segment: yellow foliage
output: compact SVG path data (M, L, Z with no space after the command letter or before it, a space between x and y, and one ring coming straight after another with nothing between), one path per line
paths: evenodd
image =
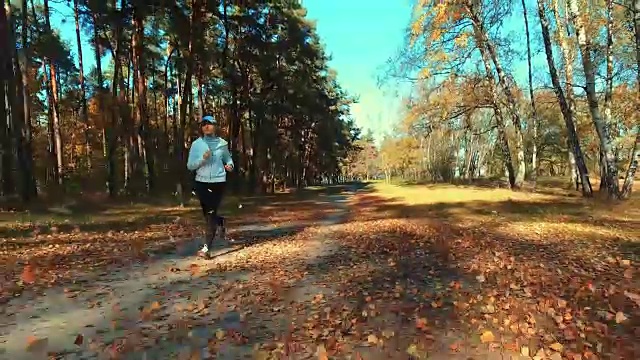
M468 35L463 33L454 40L457 47L465 47L468 43Z
M445 3L439 3L439 4L435 6L435 12L434 21L436 25L440 25L448 20L447 11L447 7L443 4Z
M423 68L420 72L419 77L422 79L426 79L430 76L430 72L429 68Z
M449 58L448 54L446 52L442 51L438 51L433 54L432 59L436 61L443 62L448 60Z
M411 28L411 39L412 45L416 38L417 38L422 34L423 26L423 24L426 18L427 14L423 13L412 23Z

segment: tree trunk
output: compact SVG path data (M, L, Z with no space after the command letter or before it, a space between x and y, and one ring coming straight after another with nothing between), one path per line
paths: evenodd
M45 62L48 64L49 82L51 93L51 106L50 110L52 117L53 141L56 164L54 175L58 185L62 186L64 177L65 177L63 162L63 154L61 128L59 113L59 97L58 99L59 89L55 65L55 59L45 58ZM49 1L47 0L43 0L44 9L45 31L47 34L52 32L50 20ZM59 189L64 191L64 188Z
M137 111L139 122L138 138L142 146L142 156L146 165L146 184L149 192L154 191L155 187L154 175L155 173L151 144L149 137L150 129L147 108L147 88L146 77L145 60L143 56L144 46L144 15L141 7L134 8L134 22L136 45L133 49L134 53L134 68L136 72L136 85L138 97Z
M164 82L165 91L163 92L164 96L164 106L163 127L161 148L166 157L165 159L172 159L169 155L173 154L171 147L169 136L169 122L170 96L169 89L171 88L170 84L169 75L171 72L171 58L176 49L177 48L171 48L171 49L165 63ZM170 161L165 161L163 165L163 173L168 173L171 166ZM172 112L172 123L175 123L175 112Z
M192 14L190 24L190 30L188 50L186 52L186 71L182 93L184 95L181 99L179 106L179 115L180 121L177 127L177 137L175 145L176 159L176 170L179 174L177 185L177 192L180 199L184 202L184 194L183 189L186 184L184 165L184 127L186 123L187 115L187 107L192 89L192 80L195 63L195 46L198 26L196 25L200 22L202 6L198 0L192 0Z
M202 118L205 114L205 108L204 104L205 102L203 88L204 81L203 80L203 76L202 65L199 60L198 66L197 77L197 84L198 116Z
M103 73L101 68L102 50L99 40L100 33L98 25L100 22L95 12L93 15L93 24L94 48L96 67L98 109L104 131L104 147L107 163L107 172L106 183L108 195L112 198L116 196L117 192L116 181L115 134L114 136L117 111L117 106L112 106L112 126L107 126L106 115ZM114 38L116 42L114 60L119 56L117 56L119 45L119 27L116 27ZM116 80L118 68L117 65L114 69L114 79Z
M565 123L567 129L568 143L568 150L572 152L573 160L576 165L570 164L572 172L577 168L578 174L582 187L583 196L588 197L592 197L592 189L588 175L588 172L580 144L574 121L575 117L573 103L567 99L572 94L572 89L568 87L566 97L560 82L554 61L548 20L546 16L543 0L537 0L538 10L546 57L549 70L553 86ZM567 57L567 53L563 50L566 71L568 79L572 75L570 61ZM560 36L561 48L566 50L566 44L562 33Z
M47 111L47 135L48 145L47 150L48 154L47 175L46 182L48 186L52 180L56 184L58 177L57 173L55 142L53 126L54 123L53 118L53 111ZM42 86L45 90L47 105L49 109L53 108L53 98L50 83L49 73L46 65L47 61L43 61L41 66L43 77L42 82Z
M526 7L526 0L520 0L523 8L523 14L525 25L525 29L527 45L528 82L529 92L532 112L531 116L533 137L532 142L531 179L534 183L534 187L537 178L538 164L537 158L538 152L537 148L538 138L538 117L536 104L534 94L532 79L532 63L531 59L532 57L531 50L530 31L528 17L528 13Z
M628 199L632 193L636 171L637 171L638 163L640 160L640 128L638 128L631 154L631 157L629 165L627 169L621 193L621 199Z
M514 128L516 157L518 165L512 188L521 188L524 182L526 171L526 166L524 154L524 139L522 133L522 122L517 103L515 97L510 88L515 85L512 81L507 81L507 75L502 66L498 57L497 51L488 36L481 17L471 1L467 3L467 8L471 18L474 30L474 37L477 43L478 48L482 54L483 62L491 61L494 65L498 78L498 82L506 99ZM488 73L493 79L493 74L489 65Z
M0 188L3 196L9 196L13 194L15 190L15 184L12 171L13 167L13 154L12 137L10 125L12 122L10 118L15 117L15 109L12 109L11 102L14 98L14 94L7 93L5 89L12 89L13 69L13 61L11 48L15 45L10 43L10 35L11 31L8 19L8 6L6 9L3 2L2 10L0 8L0 52L10 56L3 56L0 61L0 148L1 184Z
M589 39L586 33L586 29L578 5L577 0L568 0L569 12L576 30L577 36L586 82L585 90L592 121L596 129L599 138L600 148L604 155L604 162L606 165L606 172L603 177L606 179L608 194L609 198L617 198L619 194L618 173L615 155L613 151L610 133L609 129L600 111L596 90L595 69L591 56L592 47Z
M500 106L499 99L497 92L496 85L492 70L491 68L489 55L486 49L482 44L484 38L478 27L474 26L474 34L476 39L479 43L478 47L482 57L487 79L488 87L495 114L497 129L499 137L501 151L504 158L503 160L506 168L510 186L512 188L518 188L516 177L512 161L508 138L506 132L502 110Z
M623 199L628 199L632 193L635 176L640 158L640 126L636 126L636 136L631 154L630 162L627 169L624 182L622 188L620 197ZM640 0L634 0L633 14L634 18L634 32L635 42L636 62L637 92L636 108L637 107L635 116L637 117L640 112Z
M575 154L573 150L573 145L568 137L566 141L567 149L567 154L569 174L569 185L572 189L575 185L576 192L578 189L580 172L578 169ZM593 195L591 194L584 194L585 197ZM584 185L583 188L584 190Z
M606 0L606 36L607 40L605 53L606 59L606 69L604 95L603 113L604 115L604 126L611 131L612 117L611 109L612 103L613 81L613 63L612 48L613 44L612 29L613 24L612 11L613 4L611 0ZM603 151L600 151L600 162L601 176L600 191L604 190L609 187L607 178L604 176L607 172L606 155Z
M37 196L37 190L33 170L33 162L31 142L30 102L27 72L27 56L24 44L28 44L27 31L28 27L27 12L22 11L23 21L21 42L23 45L19 51L12 44L16 44L16 35L11 27L7 28L7 37L0 35L2 40L8 40L2 46L9 55L6 66L7 84L7 89L16 89L15 96L8 92L6 100L6 109L11 109L10 122L7 122L7 145L14 141L16 150L18 170L21 179L20 196L26 202ZM13 168L13 151L11 150L2 156L10 156L10 159L2 159L9 172ZM11 18L10 7L6 7L6 18L7 24L15 23ZM4 186L14 188L13 174L9 174L8 181ZM27 1L22 2L23 9L27 9Z
M79 9L78 0L74 0L74 11L76 31L76 39L78 56L79 66L80 98L81 96L81 118L85 127L84 131L86 163L88 170L92 170L92 154L90 138L90 128L88 114L85 80L84 76L82 47L79 17Z
M28 8L27 0L22 0L22 23L21 38L22 46L17 55L15 68L19 73L16 77L16 84L18 84L18 98L21 104L17 105L22 107L21 115L21 119L14 119L16 140L17 145L18 165L21 175L22 184L21 193L22 199L26 202L37 196L37 188L34 175L33 166L32 139L32 129L31 120L29 84L28 74L29 66L28 57L25 50L25 45L28 41L28 18L26 9Z

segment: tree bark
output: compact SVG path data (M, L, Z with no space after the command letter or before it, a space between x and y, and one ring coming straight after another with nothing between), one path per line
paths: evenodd
M154 177L155 171L151 143L149 137L150 128L147 107L147 88L145 62L143 54L144 48L144 15L142 12L142 8L138 6L134 10L134 37L136 38L135 47L133 48L134 54L134 68L136 72L136 85L138 97L137 107L137 111L139 122L138 137L138 141L142 143L142 156L146 165L146 185L149 192L155 191L155 181Z
M613 4L612 0L606 0L606 40L607 38L605 54L606 56L605 65L606 69L604 95L603 113L604 115L604 125L610 132L612 121L612 114L611 109L612 103L613 81L613 61L612 48L613 44L612 29L613 24L612 11ZM601 177L600 190L606 189L610 186L607 183L607 178L603 175L607 173L606 154L601 150L599 160L600 158Z
M18 146L18 163L22 179L21 197L26 202L37 196L37 188L34 175L33 166L32 135L32 131L30 102L31 98L29 88L28 69L29 71L29 60L25 49L28 42L28 18L26 9L28 8L27 0L22 0L22 21L21 38L22 48L17 55L15 68L18 72L16 82L18 86L19 101L23 104L17 105L22 107L21 115L22 119L15 119L15 128L16 142Z
M117 120L117 106L112 106L111 112L112 116L111 126L108 126L107 121L105 102L104 81L101 63L103 53L99 38L100 34L99 27L100 21L95 11L92 16L93 22L94 49L96 68L98 109L104 131L104 147L107 163L107 171L106 184L108 195L112 198L117 195L116 174L115 129L114 125ZM118 57L119 32L118 27L116 27L114 39L115 38L116 44L113 56L115 61ZM114 66L114 80L117 80L118 67Z
M525 0L520 0L523 8L523 14L525 25L525 29L527 45L527 53L528 75L529 94L530 98L532 112L531 116L532 122L532 129L533 135L532 144L531 175L531 180L533 180L535 187L535 182L537 178L538 164L537 158L538 152L537 148L538 138L538 117L536 104L534 94L532 79L532 64L531 57L532 59L531 49L530 32L527 9Z
M492 102L496 120L497 129L499 137L501 151L504 158L503 160L506 167L510 186L512 188L518 188L517 178L514 169L512 161L509 143L504 123L504 119L497 92L495 80L491 66L491 62L490 57L484 43L484 35L480 32L482 31L478 26L474 26L474 36L478 43L478 48L482 57L487 79L488 87Z
M195 64L195 53L197 30L200 27L196 25L201 21L201 16L202 4L197 0L192 0L192 13L189 32L189 43L185 58L186 66L186 71L182 93L184 96L180 99L179 110L179 123L177 127L177 137L175 141L176 165L176 170L179 174L177 184L177 192L180 199L184 202L184 193L183 189L186 184L185 173L183 169L184 165L184 135L184 127L186 123L187 115L187 106L190 100L193 88L192 81Z
M640 158L640 126L636 126L636 135L629 164L626 173L620 196L623 199L628 199L632 193L635 177L635 176ZM640 113L640 0L634 0L633 14L636 58L637 95L636 106L637 110L636 111L636 120Z
M608 193L608 198L617 198L619 194L618 173L615 155L613 151L610 133L609 129L601 113L597 98L595 74L595 68L591 56L592 45L586 33L586 29L579 8L577 0L568 0L569 10L572 22L575 26L586 82L585 90L592 121L596 129L599 138L600 148L604 155L604 162L606 166L606 172L604 176L606 180Z
M51 107L50 111L52 116L53 142L54 147L53 149L56 161L56 165L54 174L57 184L62 186L65 175L63 161L63 153L61 127L59 113L59 96L58 98L59 90L58 81L56 72L55 59L46 58L45 61L48 65L49 83L51 90ZM50 20L49 0L43 0L44 9L45 31L50 34L52 31Z
M13 167L13 154L12 137L10 124L12 123L11 118L15 116L11 103L14 98L13 94L6 92L6 89L12 89L13 69L13 61L11 47L15 45L10 43L10 36L9 9L3 2L0 11L0 52L10 56L3 56L0 60L0 159L1 173L0 180L1 184L0 189L3 196L9 196L14 194L15 190L15 184L12 171Z
M592 197L592 189L588 175L588 172L580 144L574 121L575 117L574 109L570 101L568 101L561 85L554 61L548 19L547 18L543 0L537 0L538 10L546 57L553 86L565 123L567 130L569 152L570 150L573 154L573 160L576 165L570 164L574 172L576 167L579 175L582 186L583 197ZM564 52L567 71L567 76L569 76L571 68ZM560 36L561 48L566 49L566 44L562 35ZM567 92L572 92L570 87Z
M84 125L85 153L88 171L92 169L92 153L90 137L90 127L88 115L88 110L86 94L86 87L84 74L82 44L79 17L79 7L78 0L74 0L74 12L76 32L76 39L78 56L79 68L80 95L81 99L81 119Z
M521 188L524 182L526 173L526 166L524 154L524 141L522 133L522 121L516 101L511 89L514 84L507 80L507 76L498 57L497 51L489 38L482 22L482 17L474 5L470 0L467 4L467 9L470 15L474 30L474 33L478 48L482 55L483 61L487 61L491 60L496 70L498 77L498 83L502 91L505 96L514 127L516 157L518 166L512 186L514 188Z

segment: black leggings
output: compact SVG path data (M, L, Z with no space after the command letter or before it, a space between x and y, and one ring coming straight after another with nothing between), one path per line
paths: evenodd
M223 219L218 214L218 209L222 201L222 197L224 194L224 190L226 183L222 182L214 183L208 183L196 181L194 187L202 208L202 213L206 219L210 216L214 218L218 225L223 225Z

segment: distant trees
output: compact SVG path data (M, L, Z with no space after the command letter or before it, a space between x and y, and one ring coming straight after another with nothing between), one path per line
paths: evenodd
M420 178L442 181L459 178L506 175L512 188L519 188L526 177L535 179L538 174L565 175L571 183L581 184L584 196L591 196L594 175L599 176L601 187L610 198L626 198L631 191L638 159L640 59L640 1L618 3L607 1L584 6L575 1L538 0L534 9L519 9L526 33L528 66L537 45L543 50L547 61L547 87L520 88L506 64L517 52L513 37L507 38L501 30L502 21L510 17L518 6L528 5L502 1L450 0L437 2L420 2L416 6L406 48L398 58L394 58L389 69L390 78L414 78L414 95L407 101L409 109L405 120L386 143L405 151L384 151L391 173L404 178ZM406 157L413 153L417 154L412 162ZM526 14L537 13L536 19Z

